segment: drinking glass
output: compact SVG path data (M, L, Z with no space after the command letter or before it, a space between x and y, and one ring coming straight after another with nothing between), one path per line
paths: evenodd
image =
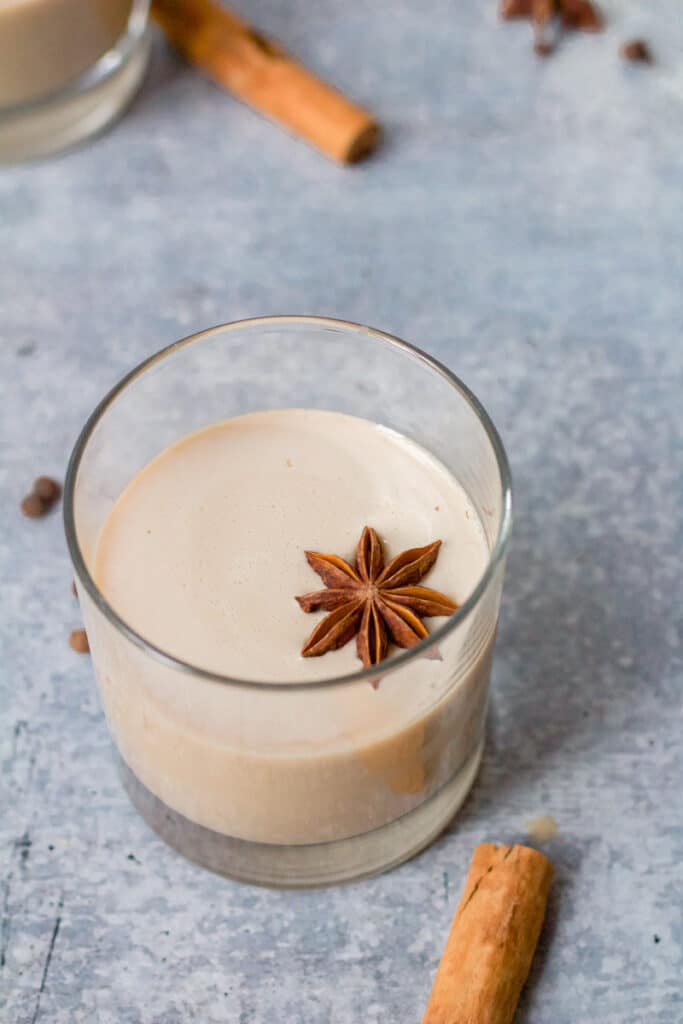
M316 317L281 316L254 319L215 327L170 345L141 364L116 385L90 416L73 450L65 487L65 527L102 702L118 754L123 783L140 814L167 842L189 858L222 874L254 883L295 887L324 884L372 874L402 862L428 844L451 819L473 784L482 754L489 680L511 514L510 476L505 452L493 424L476 398L448 369L408 343L369 327ZM185 435L213 423L253 411L294 407L330 410L371 419L408 437L434 454L464 487L480 518L489 551L487 567L470 596L420 644L370 668L341 677L310 682L261 682L220 675L184 661L150 642L112 608L93 577L97 539L114 504L126 485L154 456ZM351 704L354 708L354 730L345 728Z

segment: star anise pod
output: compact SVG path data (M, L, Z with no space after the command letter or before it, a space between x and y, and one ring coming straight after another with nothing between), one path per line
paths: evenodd
M590 32L601 32L604 27L604 20L600 11L594 0L501 0L500 15L503 19L528 18L532 19L534 30L534 49L539 54L545 56L553 52L561 29L576 30Z
M330 612L315 628L301 650L303 657L319 656L343 646L357 633L357 654L365 667L377 664L386 657L390 639L401 648L412 648L429 634L422 617L450 616L459 606L442 593L417 585L433 566L438 556L441 540L423 547L408 549L385 564L382 544L375 530L366 526L359 540L354 567L340 556L309 551L305 552L309 564L322 579L327 589L296 597L304 612L323 610Z
M559 7L559 14L566 28L589 32L601 32L604 27L604 20L597 6L590 0L560 0Z

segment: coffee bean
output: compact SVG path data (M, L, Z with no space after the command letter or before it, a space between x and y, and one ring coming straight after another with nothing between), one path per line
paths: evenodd
M638 62L652 63L653 59L652 54L646 42L639 39L634 39L623 44L620 50L620 55L627 60Z
M89 644L86 632L84 629L77 629L72 631L69 638L69 643L72 649L78 653L84 654L90 652Z
M40 497L43 501L52 503L58 499L61 493L61 488L58 482L46 476L41 476L35 480L33 487L34 493Z
M22 513L27 517L34 518L43 516L47 510L48 506L38 494L33 493L25 496L20 505Z

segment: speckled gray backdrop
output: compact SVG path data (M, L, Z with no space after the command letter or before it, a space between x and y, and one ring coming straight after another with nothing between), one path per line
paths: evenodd
M241 0L239 6L315 67L375 110L387 127L387 143L378 157L353 170L340 170L260 120L192 73L158 43L149 80L127 117L99 142L51 162L0 172L1 599L0 1018L4 1024L357 1024L417 1024L474 843L484 839L519 840L533 815L553 813L562 833L549 847L558 872L549 919L517 1020L532 1024L678 1024L682 1019L681 498L683 347L683 26L679 0L605 2L611 26L602 37L574 37L547 63L530 55L527 25L497 23L493 0L386 0L372 5ZM132 812L117 782L88 659L71 653L66 634L79 623L58 513L41 522L23 520L15 509L28 482L40 471L62 476L70 445L95 402L123 371L162 344L208 324L258 313L314 312L365 321L416 341L456 369L490 408L508 446L516 482L516 524L499 643L488 747L479 781L456 823L429 851L392 874L345 888L299 894L254 890L207 875L165 848ZM644 33L658 56L654 68L623 66L616 54L621 39Z

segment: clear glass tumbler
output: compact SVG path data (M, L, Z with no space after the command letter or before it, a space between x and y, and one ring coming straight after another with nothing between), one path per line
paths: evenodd
M149 56L149 40L146 32L149 0L0 0L0 162L13 162L47 155L71 146L100 131L120 113L135 93L145 72Z
M490 671L510 524L510 478L506 456L496 430L479 402L452 373L422 352L397 338L359 325L313 317L267 317L220 326L175 343L138 366L107 395L88 420L75 446L66 479L64 508L66 532L103 705L118 753L124 786L143 817L167 842L191 859L222 874L254 883L296 887L330 883L371 874L398 864L428 844L448 823L471 787L481 760ZM92 576L98 536L112 506L132 477L154 456L181 437L204 426L251 411L294 407L315 408L354 414L395 429L430 450L459 479L480 515L490 553L487 568L471 596L419 646L353 675L309 683L262 683L220 676L184 662L148 642L110 606ZM344 730L345 704L367 701L367 726L350 735ZM382 717L382 703L390 698L393 709L390 726Z

